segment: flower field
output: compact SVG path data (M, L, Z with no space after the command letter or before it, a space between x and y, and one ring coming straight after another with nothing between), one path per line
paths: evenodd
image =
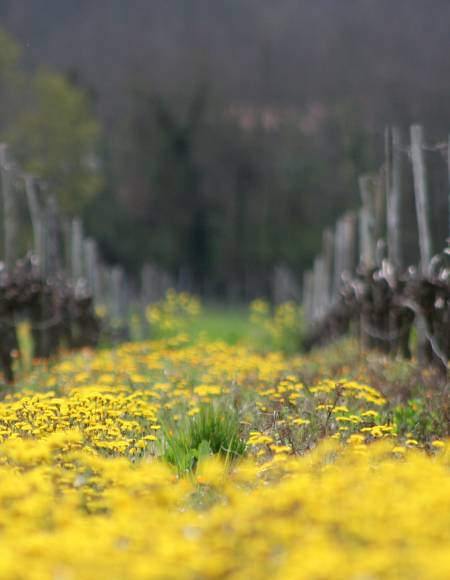
M202 336L193 339L177 331L172 336L71 355L47 369L37 367L0 406L0 578L62 579L91 578L245 578L366 579L387 578L442 579L450 577L450 448L447 438L426 432L422 439L385 394L359 380L337 376L303 381L312 360L275 351L259 352L243 344L231 345Z

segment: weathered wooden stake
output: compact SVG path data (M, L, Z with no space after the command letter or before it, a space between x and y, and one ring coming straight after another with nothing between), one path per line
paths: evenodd
M304 315L305 323L308 328L312 325L313 319L312 309L313 307L313 279L312 272L308 270L304 274L303 278L302 299Z
M313 275L314 279L313 284L314 291L313 298L313 318L315 322L319 320L323 316L325 308L325 300L324 293L326 280L325 278L324 258L320 254L314 261Z
M63 247L63 254L64 270L68 279L70 279L72 274L72 224L70 219L65 216L62 219L62 225Z
M72 252L71 261L72 279L76 282L83 278L83 232L82 223L79 218L73 218L72 223L72 235L71 248Z
M385 127L384 136L384 180L385 186L386 204L386 208L388 212L389 206L389 196L392 186L392 160L393 148L392 129L389 125Z
M387 211L387 235L388 259L395 269L400 269L402 265L401 250L401 238L400 231L401 225L400 221L401 201L401 179L402 159L401 155L402 141L401 132L399 127L393 127L392 130L391 164L390 179L386 181Z
M332 302L333 278L333 269L334 247L334 239L333 232L329 227L323 231L322 246L324 265L324 297L325 309L329 308Z
M6 144L0 143L0 169L3 204L4 232L4 259L6 268L10 271L13 269L16 258L17 240L17 220L16 211L13 188L13 169L8 154L8 149Z
M36 191L36 184L34 178L29 175L25 175L25 186L28 206L30 214L33 232L33 252L38 260L39 269L41 272L44 264L44 251L43 244L44 240L43 223L43 213L39 203Z
M96 243L92 238L87 238L84 242L84 258L86 266L86 279L88 286L88 288L94 299L94 303L98 306L99 298L98 292L99 290L99 283L98 260Z
M47 240L46 255L47 273L51 275L56 275L61 270L61 256L60 237L61 235L59 219L59 214L56 197L50 196L47 201L46 216L46 228Z
M337 299L339 295L342 283L342 279L341 278L344 267L343 261L344 259L344 228L343 219L341 218L336 222L334 238L334 259L333 282L333 298Z
M423 275L427 276L429 272L429 267L432 256L432 246L430 226L429 207L426 173L426 169L423 146L424 146L423 131L421 125L413 125L410 130L411 136L411 155L413 171L417 220L419 235L420 259L420 268Z
M364 175L359 177L359 185L362 203L362 207L360 211L360 239L361 261L369 269L374 267L376 262L376 241L375 232L376 226L374 200L373 179L372 175Z
M375 247L379 242L379 241L385 238L385 227L386 205L386 198L383 178L383 173L381 170L375 175L374 175L371 181L374 212L374 233Z
M354 212L347 212L342 219L342 266L341 277L343 273L348 277L354 274L356 265L356 259L355 255L356 247L356 233L357 219Z
M119 266L114 266L111 272L112 296L112 311L111 313L114 320L118 321L122 321L124 317L124 273L123 269Z

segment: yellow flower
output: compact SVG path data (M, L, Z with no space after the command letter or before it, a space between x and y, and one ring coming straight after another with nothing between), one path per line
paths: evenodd
M292 423L296 425L307 425L311 423L311 421L307 419L299 418L295 418L297 419L292 420Z

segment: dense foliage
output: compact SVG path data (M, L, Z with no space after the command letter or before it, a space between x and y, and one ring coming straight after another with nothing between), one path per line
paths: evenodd
M99 146L100 128L91 111L86 94L77 88L62 75L42 69L31 75L20 66L20 47L0 29L0 133L0 140L11 146L13 159L21 164L23 170L34 175L45 189L55 196L64 211L72 214L79 213L100 190L103 180L99 157ZM17 189L23 189L23 184L16 184Z

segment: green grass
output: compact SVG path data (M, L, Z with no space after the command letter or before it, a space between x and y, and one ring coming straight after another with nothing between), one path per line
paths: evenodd
M31 329L29 323L25 322L20 322L17 328L17 335L21 356L20 367L20 371L26 372L30 371L32 367L33 349L33 342L31 333Z
M192 323L188 331L192 336L197 337L204 333L209 340L222 340L231 345L235 345L239 342L244 342L249 339L251 332L248 309L242 308L231 308L211 306L205 306L198 317Z
M218 455L225 459L226 463L230 465L245 453L246 443L240 436L240 426L237 414L234 410L223 406L208 405L200 408L200 412L196 415L187 419L183 425L164 425L164 437L162 455L166 461L175 467L179 475L183 475L195 471L199 463L205 458L212 455Z

